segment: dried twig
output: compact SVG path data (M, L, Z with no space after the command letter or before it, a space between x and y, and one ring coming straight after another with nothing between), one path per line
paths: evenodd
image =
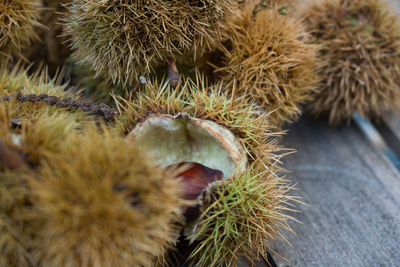
M171 86L172 87L176 87L178 84L180 79L180 75L177 68L175 59L171 58L169 58L168 63L168 79Z
M46 94L40 94L38 95L34 94L30 94L24 95L20 93L14 98L19 102L30 102L34 103L37 102L41 102L45 103L50 106L55 106L61 108L65 108L73 111L79 108L83 111L94 114L99 116L104 117L104 119L108 121L112 121L117 114L116 110L103 103L97 104L92 103L94 102L88 101L78 101L71 98L64 98L62 99L55 96L50 96ZM10 96L3 96L0 101L10 101L12 97Z
M135 93L139 90L142 85L147 83L147 81L145 77L144 76L140 76L140 77L136 84L135 83L135 87L132 90L130 94L131 96L135 95Z

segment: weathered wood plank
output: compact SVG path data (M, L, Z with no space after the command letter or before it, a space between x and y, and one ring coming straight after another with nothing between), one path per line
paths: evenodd
M298 236L288 235L291 247L282 241L273 245L274 251L288 259L288 263L277 256L273 256L278 266L395 266L400 264L400 201L400 183L399 175L396 170L380 151L372 146L355 128L332 129L325 125L304 118L299 124L292 127L290 133L285 139L286 144L297 149L298 153L289 157L286 161L286 167L294 172L288 177L299 183L297 195L302 196L304 201L312 206L299 208L303 211L296 216L303 224L291 223ZM382 117L383 121L378 127L388 144L400 156L400 111L389 113ZM400 14L400 0L385 0L397 14Z
M304 202L311 206L299 206L300 211L295 217L303 223L290 223L298 236L288 233L287 237L292 246L281 241L271 245L275 252L286 258L288 262L284 261L280 257L272 255L278 266L394 266L400 264L400 175L395 168L380 151L371 145L355 127L331 128L322 121L316 121L305 118L298 123L290 127L290 131L284 139L285 144L298 150L297 154L289 155L285 161L286 168L294 172L288 177L298 184L299 191L295 194L302 196Z
M400 156L400 110L398 111L388 112L381 116L381 120L375 123L376 128L377 128L385 140L385 141L389 147L391 149L398 155L396 156Z
M384 114L382 117L383 122L387 124L393 131L397 136L399 140L400 138L400 110L396 111L390 112Z
M382 121L376 124L376 126L379 130L392 150L394 150L398 156L400 153L400 110L395 111L386 113L381 116ZM390 8L397 14L400 16L400 0L382 0L387 3Z

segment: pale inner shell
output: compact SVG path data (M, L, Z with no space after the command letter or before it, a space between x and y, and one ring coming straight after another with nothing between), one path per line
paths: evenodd
M162 167L166 167L176 163L187 162L194 162L202 164L210 168L219 170L224 173L224 178L232 177L236 173L242 173L246 169L247 163L247 157L246 152L242 145L236 141L235 136L226 128L211 121L194 118L186 114L180 114L173 116L164 114L162 115L152 115L142 123L137 125L128 136L128 139L133 142L140 148L152 155L156 163Z

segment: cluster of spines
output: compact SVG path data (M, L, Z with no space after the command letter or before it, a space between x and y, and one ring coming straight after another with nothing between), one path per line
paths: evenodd
M151 114L166 114L175 115L181 113L186 113L196 118L213 121L229 129L244 146L253 165L243 174L238 174L225 181L211 192L215 195L215 199L205 198L200 220L192 239L199 241L190 257L198 266L220 266L223 262L234 265L239 256L245 256L254 261L253 256L266 256L265 243L266 239L272 240L281 234L279 229L291 230L286 222L291 218L283 213L287 208L286 204L296 200L287 194L290 188L287 182L276 174L280 169L278 162L284 150L276 145L279 132L275 132L267 122L269 114L260 112L260 109L245 97L234 97L227 92L221 83L210 87L199 75L196 82L185 78L175 89L171 88L168 82L149 81L138 93L135 98L127 99L119 98L119 107L123 132L128 132ZM228 232L221 234L219 224L223 222ZM248 213L250 204L254 212ZM240 232L235 235L235 229Z
M161 61L165 61L189 50L198 50L215 45L220 38L220 31L224 26L225 20L233 11L237 5L236 0L167 1L159 0L150 0L135 2L126 1L122 4L111 1L84 1L72 1L68 6L69 13L65 20L65 32L71 35L72 48L75 49L75 56L81 62L86 62L92 65L97 74L105 72L112 82L133 83L141 76L145 74Z
M293 199L285 195L289 189L285 181L277 177L272 170L278 170L275 164L279 159L276 137L281 134L272 132L268 118L272 117L257 106L251 104L252 100L244 96L238 96L234 93L238 90L234 83L226 85L218 84L213 88L209 88L200 78L197 82L183 80L176 90L170 89L167 82L159 84L152 82L145 85L145 90L140 90L136 100L129 99L119 105L122 117L120 122L125 133L134 127L136 123L146 118L151 112L172 114L178 112L187 112L195 117L213 121L230 129L245 146L252 161L258 161L246 173L223 185L217 187L217 195L221 196L244 193L240 196L236 195L232 199L222 198L221 203L225 200L230 204L239 206L238 213L243 215L243 222L230 221L234 227L241 224L246 228L258 217L257 226L267 230L258 233L254 231L247 232L242 236L232 236L228 247L221 244L227 244L222 236L216 234L218 221L212 221L216 214L229 217L225 205L219 205L213 200L205 201L203 220L199 227L199 231L192 237L202 239L211 231L212 238L206 237L206 242L193 253L192 257L196 259L200 265L229 263L233 264L239 254L250 258L260 255L265 256L265 247L264 238L272 239L280 234L278 228L290 229L285 222L290 218L280 212L285 209L282 205ZM94 113L109 119L115 119L115 112L107 107L86 102L69 97L64 97L64 93L59 95L44 94L40 89L35 94L29 91L26 83L19 89L25 89L24 93L18 93L14 100L9 91L5 90L9 95L4 96L2 100L12 105L14 101L27 104L44 104L50 107L68 109L73 111L79 109L85 112ZM140 59L133 59L127 64L121 62L123 54L107 72L113 81L132 82L150 67L155 56L164 61L176 52L171 46L164 55L158 54L165 50L159 49L152 55L142 54ZM208 32L204 29L198 29L199 33L192 34L194 39L188 41L178 53L191 49L198 50L203 40L209 47L214 42L213 38L220 33L213 30L227 26L221 24L213 27L212 31ZM68 263L76 254L63 257L57 250L48 249L45 253L40 248L35 257L45 264L53 265ZM55 176L67 169L59 168L69 154L62 156L58 152L53 154L55 166L47 166L42 175ZM109 59L90 58L82 51L76 54L94 63L98 73L103 72L105 63L109 64ZM89 257L92 252L94 259L86 261L79 255L74 264L97 264L102 257L97 251L87 250ZM257 217L246 218L246 206L241 206L243 201L257 210ZM45 207L39 212L45 212L39 216L46 219L54 207ZM59 238L50 237L52 233L42 232L36 234L47 240ZM144 265L150 265L151 256L137 262ZM35 200L38 205L45 203L40 198L40 193L36 193ZM219 247L211 248L216 244L209 241L221 238ZM223 5L228 11L233 1L224 1ZM266 200L275 202L270 208L264 206ZM112 263L115 258L111 257L100 261ZM260 171L261 166L268 166L269 171ZM34 181L33 185L36 189L43 185ZM225 88L234 88L231 94L225 92ZM238 253L232 253L231 247L238 249ZM44 196L48 197L51 191L43 192ZM77 40L72 40L79 51ZM132 68L133 63L139 63L137 68ZM156 254L167 247L163 245ZM49 81L45 78L41 83L45 84ZM173 243L170 236L167 243ZM48 180L50 185L55 186L52 181ZM51 190L56 187L49 187L45 190ZM61 193L53 198L62 197ZM77 172L85 168L76 168ZM204 35L204 40L197 38ZM265 217L268 212L273 215ZM96 148L102 146L98 142ZM140 70L143 65L146 70ZM89 134L96 135L89 130ZM270 211L271 207L276 213ZM287 119L284 114L283 120Z
M380 0L326 0L312 3L301 12L306 24L313 37L313 42L320 45L319 56L322 62L319 73L322 79L321 86L312 94L313 100L308 105L315 115L327 115L331 124L336 125L344 121L349 121L355 112L359 112L362 116L369 117L380 115L383 111L393 109L400 105L400 94L398 82L400 78L400 19L390 11L388 7Z
M41 266L151 266L154 260L175 242L179 230L178 226L181 220L181 211L184 201L181 195L181 184L173 172L165 172L150 163L149 158L140 152L113 130L102 128L100 133L96 126L85 129L84 133L70 135L58 153L52 155L51 159L39 170L40 180L31 180L33 205L32 224L36 229L33 235L32 254Z
M173 244L178 234L178 226L181 220L181 210L185 203L182 197L180 181L173 171L164 171L152 165L148 157L142 154L113 129L90 120L77 127L71 124L66 112L58 114L35 114L34 118L21 120L17 128L12 128L12 118L16 115L13 108L14 101L0 104L0 195L0 262L5 266L66 266L71 265L90 266L94 265L111 266L149 266ZM13 154L20 164L15 164L10 157L4 158L4 153L9 156ZM126 254L121 257L121 250Z
M38 40L39 38L34 29L35 26L40 26L39 20L41 9L41 0L19 0L17 1L2 1L0 4L0 57L1 61L8 60L13 56L22 56L22 49L29 45L32 40L34 39Z
M126 99L121 97L117 97L118 108L123 125L122 129L126 133L133 129L137 124L143 121L151 114L167 114L174 115L184 112L196 118L213 121L229 129L242 144L248 149L249 153L260 157L264 151L272 152L265 154L272 155L279 149L275 144L281 133L268 123L269 113L263 113L261 109L250 100L244 96L236 97L227 91L223 83L219 83L209 86L203 76L198 75L196 81L189 79L182 79L177 88L172 88L167 81L161 81L153 80L146 83L136 96ZM269 148L263 147L266 142Z
M27 102L33 103L42 102L49 106L54 106L58 108L64 108L73 111L80 109L84 112L95 115L103 117L105 120L110 121L114 120L116 115L117 115L117 111L105 104L104 103L96 104L90 101L82 101L76 100L72 97L62 98L45 94L28 94L24 95L19 93L15 96L15 100L22 103ZM10 101L13 99L12 96L7 95L2 97L0 101Z
M38 20L42 26L36 26L33 31L39 36L40 40L34 40L29 47L26 47L23 51L23 55L32 65L34 69L39 69L41 66L46 65L50 75L55 75L60 68L70 63L69 57L71 53L67 41L68 37L64 36L61 23L61 18L65 13L65 9L63 5L70 1L68 0L41 0L43 8L40 13L40 17Z
M250 1L250 3L243 7L239 15L232 18L228 23L229 30L224 33L224 37L227 41L220 48L223 54L220 64L215 69L216 74L230 87L236 85L236 94L243 95L249 95L267 110L271 111L270 123L281 126L284 122L289 122L297 119L301 113L301 104L310 99L311 92L315 89L319 81L316 71L318 66L317 54L317 47L309 42L309 34L305 31L305 26L294 17L280 14L278 8L273 4L268 8L257 9L256 1Z
M286 180L277 177L273 171L262 168L255 162L246 172L231 180L215 184L213 188L206 192L203 197L202 216L196 231L190 238L199 241L199 245L193 250L191 256L199 266L222 266L226 263L230 266L236 266L241 256L245 257L251 262L262 259L267 259L268 248L268 242L283 236L280 230L292 231L287 221L295 219L285 213L289 211L296 211L290 207L291 203L298 202L298 199L288 196L291 188Z

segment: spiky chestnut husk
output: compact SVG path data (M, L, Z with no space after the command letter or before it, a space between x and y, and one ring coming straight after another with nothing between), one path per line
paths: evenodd
M134 266L151 265L143 261L152 262L167 246L166 242L173 242L177 234L176 224L179 220L180 210L186 203L180 196L182 186L173 171L164 172L152 165L149 166L147 157L142 155L121 137L111 130L103 128L100 134L96 125L84 130L85 134L73 131L62 124L62 116L48 117L39 117L34 123L22 122L20 131L11 128L10 108L3 105L0 109L0 141L22 157L26 167L33 165L35 172L32 177L26 177L30 172L19 172L2 168L2 151L0 146L0 189L3 194L0 197L0 246L0 262L7 266L68 266L68 264L83 266ZM108 246L121 245L110 250L103 246L110 253L106 253L96 246L96 242L100 243L105 240L95 231L89 233L88 243L83 244L83 250L77 249L81 257L76 257L69 230L73 231L93 226L92 230L97 228L90 220L95 219L100 227L104 226L119 243L106 242ZM32 151L36 151L42 157L40 163L32 162ZM89 212L86 217L79 212L82 207L88 208ZM59 222L52 216L66 223L54 228L48 228ZM135 254L121 257L121 250L128 251ZM55 143L56 150L49 149L48 142ZM131 231L121 231L121 235L116 235L121 226ZM90 164L90 171L83 171L84 164ZM96 197L100 199L90 205L86 203ZM55 235L65 233L66 237L58 239ZM60 257L57 249L62 250L65 257ZM136 211L129 213L130 203ZM53 246L55 240L60 241L60 246ZM75 225L68 224L68 219L74 220ZM99 257L104 254L107 260L103 261ZM131 225L123 224L131 221L135 219ZM76 242L82 244L78 235ZM20 137L16 143L16 132ZM70 198L68 194L73 194L76 198ZM81 155L76 161L70 160ZM99 147L103 148L99 157ZM71 205L72 209L67 206L69 200ZM105 220L102 216L106 216L110 221ZM126 242L132 236L137 237ZM96 219L93 215L102 217ZM133 234L127 237L128 232ZM104 210L99 209L104 205ZM49 213L49 217L44 216Z
M114 101L112 97L112 93L115 93L119 95L124 95L126 91L131 91L134 86L130 87L125 87L121 85L115 85L107 79L105 73L97 74L95 73L91 65L87 64L78 64L74 63L72 66L72 83L77 85L81 88L85 88L85 94L89 96L92 99L100 101L103 103L114 104ZM164 71L163 75L165 75L165 68Z
M291 197L287 195L288 187L285 181L276 176L275 172L279 169L278 163L283 150L276 145L276 139L281 133L273 131L268 123L268 113L259 113L259 108L251 103L247 97L232 97L224 88L222 84L208 86L200 78L195 82L186 79L180 83L176 89L171 89L168 83L159 83L152 81L143 86L135 98L125 100L121 99L120 105L122 129L127 133L132 132L137 139L137 127L142 127L149 119L157 118L163 121L163 117L184 114L205 123L212 122L230 131L234 136L235 140L243 146L249 159L256 167L237 169L231 177L225 177L223 181L225 191L230 193L228 197L223 194L215 193L217 201L203 201L203 214L192 232L192 239L200 239L190 259L202 266L215 266L224 262L233 263L238 257L243 255L251 260L260 255L266 256L266 246L260 241L265 239L270 240L279 236L281 228L289 229L286 222L290 218L281 213L286 203L291 201ZM229 231L229 242L224 239L225 231L219 231L221 226L219 218L226 218L225 225L241 232L235 235ZM156 145L148 148L148 152L157 154L157 149L162 146ZM232 210L221 204L224 201L235 203ZM239 189L241 185L245 185L249 192L235 195L233 191L243 192L244 188ZM246 216L241 220L230 215L236 212ZM165 120L163 126L172 130L177 130ZM171 151L178 149L183 151L187 148L180 143L177 148L171 148ZM254 205L255 213L246 213L250 205ZM224 241L216 246L211 240ZM268 200L272 205L261 208ZM188 130L189 139L195 138ZM226 136L221 131L217 131L218 135ZM244 201L243 196L249 196L248 200ZM141 140L136 146L144 145ZM170 135L165 142L170 142ZM149 132L148 140L152 139ZM132 142L138 140L133 137Z
M32 101L20 101L16 98L18 94L25 95L39 95L44 94L62 99L65 98L79 99L78 93L72 89L73 90L66 90L67 85L62 85L60 81L56 78L51 79L48 75L46 71L37 72L32 75L28 74L28 71L22 67L16 66L10 71L4 70L0 72L0 94L2 97L0 105L7 105L10 100L14 102L12 111L12 116L15 116L19 119L33 119L44 113L49 114L65 112L65 109L52 106L42 101L30 102ZM83 113L77 113L78 118Z
M14 102L12 101L6 105L0 104L0 142L1 146L0 153L0 166L7 167L8 170L17 170L23 167L31 167L36 168L48 159L49 154L59 152L62 145L67 136L74 132L79 132L83 126L90 122L89 119L79 124L76 122L75 117L68 113L54 114L47 114L45 113L39 114L33 119L16 119L15 116Z
M192 117L203 120L211 121L227 129L234 135L237 142L244 146L251 159L263 159L262 162L268 165L278 159L274 152L281 150L277 145L278 139L282 133L275 130L268 122L270 114L265 113L261 114L259 107L246 97L235 97L228 92L227 87L221 83L209 86L203 77L197 76L196 82L187 78L180 82L176 89L172 89L168 82L154 80L144 84L137 94L126 99L121 97L117 97L120 114L119 122L121 130L127 134L133 130L137 125L144 121L151 115L160 115L165 114L173 116L181 114L187 114Z
M6 71L0 72L0 106L8 117L7 128L15 127L14 133L23 137L21 152L25 153L28 157L30 161L36 164L42 159L43 151L54 151L58 149L59 143L71 130L78 130L81 124L89 119L83 112L72 112L65 109L52 105L43 101L22 101L24 96L31 95L37 96L43 94L61 98L70 97L78 100L78 95L72 91L66 91L64 86L59 85L55 80L48 80L44 72L29 76L25 70L16 68L11 71ZM5 141L11 146L14 142L10 136ZM53 130L49 132L47 127L49 127ZM4 130L4 136L8 132Z
M13 108L14 101L10 101L5 105L0 103L0 228L0 266L37 266L32 253L32 234L36 229L32 230L32 220L30 214L32 207L32 194L28 179L41 179L36 171L53 159L53 155L61 153L65 142L72 133L78 134L80 129L84 127L83 122L78 126L74 117L69 112L49 114L45 112L34 114L35 118L18 120L14 118L17 109Z
M65 11L65 9L62 5L66 3L66 0L43 0L44 9L41 11L40 22L44 27L36 27L35 30L41 41L32 42L29 48L24 50L24 55L33 65L35 70L43 64L47 66L50 76L54 76L57 72L60 69L67 63L71 52L67 44L67 37L62 35L62 30L61 19L62 15Z
M74 88L66 89L67 85L62 85L56 78L48 79L46 72L42 72L31 75L28 75L26 70L22 69L18 66L10 71L3 70L0 74L0 107L6 110L11 122L7 123L10 128L14 122L17 134L22 134L26 142L22 143L24 153L30 155L29 160L35 163L39 162L42 157L42 151L54 151L58 149L59 143L72 131L77 131L87 122L95 119L92 114L100 115L101 117L111 115L108 119L113 119L114 114L112 109L104 105L96 105L90 102L83 101L78 92ZM52 132L47 130L52 128ZM38 149L36 145L41 145Z
M181 209L185 202L182 198L180 180L176 178L174 172L163 171L152 164L149 158L114 131L103 127L101 135L96 127L85 129L84 134L71 134L60 152L55 154L39 171L40 179L31 180L33 203L32 211L34 240L32 248L33 257L40 266L151 266L155 257L160 256L178 237L178 224L181 218Z
M14 101L12 115L19 119L33 119L44 114L52 114L69 113L74 117L76 122L83 120L87 117L87 114L95 114L108 120L112 120L114 115L116 115L114 110L106 105L101 104L97 105L89 101L85 101L80 95L80 91L72 87L68 88L68 84L61 84L61 75L57 75L53 78L48 77L47 72L42 71L29 75L26 69L23 69L18 65L10 71L3 69L0 73L0 105L6 105L10 101Z
M197 50L200 46L207 47L215 45L219 41L220 29L224 27L225 20L237 5L237 0L212 0L184 1L176 0L170 1L158 0L130 1L125 0L117 2L108 0L104 1L74 0L68 7L69 13L65 19L65 27L66 33L71 35L72 48L77 50L73 54L82 62L86 62L92 65L97 73L104 71L113 82L134 83L140 76L145 74L153 66L161 61L166 61L175 55L180 54L190 49Z
M0 266L18 266L27 267L31 266L32 260L28 251L29 236L23 230L26 223L22 215L28 201L28 190L24 178L24 173L20 171L16 170L20 164L20 158L10 158L15 155L15 151L8 147L8 143L15 147L15 145L12 141L11 123L11 119L5 107L0 106L0 196ZM5 164L4 159L12 164ZM7 151L3 150L6 146Z
M28 215L32 207L30 187L28 185L28 179L37 179L38 175L34 170L39 168L53 158L53 154L59 153L64 142L73 132L77 133L82 127L92 119L83 113L69 111L63 108L57 107L48 103L41 103L38 99L26 102L22 101L27 95L19 95L15 97L14 92L37 93L30 96L36 96L40 93L51 93L63 95L51 81L36 79L27 76L25 72L15 70L7 75L3 73L8 80L1 78L0 117L0 256L0 266L35 266L35 260L31 254L32 231L30 227L32 223Z
M284 15L288 15L289 8L293 5L297 3L297 0L246 0L244 4L255 4L253 11L254 14L262 10L267 8L272 9L276 8L276 10L279 14Z
M215 66L221 65L221 61L224 54L220 49L215 48L210 50L200 50L203 52L201 53L194 54L194 51L189 51L182 55L176 56L176 62L179 72L184 74L192 78L196 78L196 72L199 70L205 75L210 82L218 82L219 78L214 72L215 70ZM253 13L255 14L264 9L273 9L282 15L287 15L288 11L292 11L295 1L293 0L247 0L239 2L242 8L248 5L254 5ZM166 64L162 64L155 69L155 71L160 77L165 76Z
M25 178L26 173L16 172L11 172L4 170L0 167L0 266L15 266L28 267L32 266L32 259L27 245L31 239L24 229L27 225L27 221L23 215L26 211L29 201L29 191L26 185Z
M32 39L37 39L39 38L34 29L34 27L40 25L38 21L41 9L41 0L8 0L0 2L0 58L2 61L10 59L12 55L22 56L21 51L24 47L29 45Z
M267 242L283 236L275 226L291 231L290 227L285 220L294 219L282 213L286 211L294 211L286 206L290 200L288 193L291 189L285 180L276 176L274 172L261 167L256 163L241 175L230 180L217 183L203 195L202 217L195 233L191 238L195 240L201 240L199 245L192 254L198 261L198 266L232 266L236 266L240 256L244 255L252 262L260 257L267 258L266 252L269 248Z
M192 50L182 55L176 57L176 63L178 71L191 79L195 80L198 72L202 73L210 83L215 83L219 82L220 78L216 75L215 70L215 66L220 65L223 54L221 51L215 48L208 51L204 51L201 55L199 54L194 55ZM155 70L155 74L156 72L160 78L165 76L165 70L166 66L165 63L162 67Z
M270 122L279 125L283 123L297 119L301 113L300 104L309 99L310 92L317 86L318 78L316 71L317 65L317 46L308 43L309 37L302 23L293 17L279 14L276 9L265 8L254 14L255 3L253 2L244 7L240 15L236 16L229 21L228 29L224 35L227 40L220 49L223 53L222 62L215 70L230 89L236 82L236 93L240 95L249 95L269 111L277 110L271 114Z
M203 52L201 53L194 54L194 51L190 51L182 55L176 56L176 62L179 72L184 74L192 78L196 78L196 72L199 70L205 75L210 82L218 82L219 78L214 72L215 70L215 66L220 66L224 53L216 48L209 50L200 50ZM244 7L247 5L254 5L253 14L255 14L265 9L273 9L281 15L292 15L295 4L298 2L294 0L247 0L243 1L240 1L240 6ZM165 76L166 64L162 64L155 69L155 71L160 77Z
M28 171L20 150L13 137L12 124L10 115L6 107L0 105L0 266L17 266L28 267L32 266L33 262L29 249L30 235L24 230L29 224L24 215L30 205L29 196L29 190L26 181L31 173Z
M354 112L359 112L362 116L371 117L379 115L385 110L392 109L400 105L400 25L399 20L382 1L372 0L346 0L342 1L336 0L325 0L312 3L302 11L307 26L317 44L322 45L318 56L327 63L320 69L322 81L320 88L313 95L314 100L310 104L311 111L317 115L328 115L330 124L335 125L343 121L349 121Z

